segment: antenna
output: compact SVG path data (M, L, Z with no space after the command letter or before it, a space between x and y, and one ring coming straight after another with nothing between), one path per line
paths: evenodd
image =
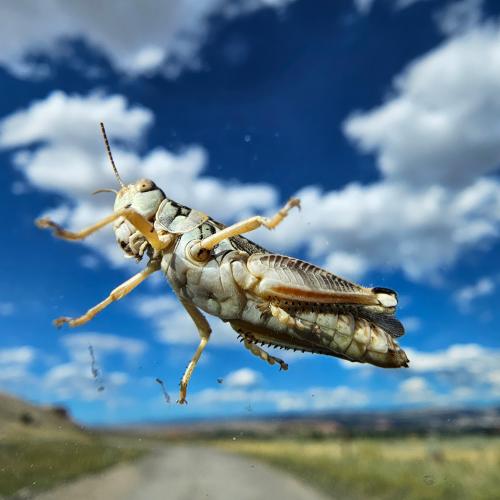
M113 170L118 181L122 188L126 186L124 184L121 179L115 164L113 158L108 140L104 126L104 125L101 121L100 125L106 148Z

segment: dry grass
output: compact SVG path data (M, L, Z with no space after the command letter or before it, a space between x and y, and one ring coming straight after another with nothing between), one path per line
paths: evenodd
M228 450L253 456L284 469L312 484L335 498L366 499L484 499L499 498L500 456L500 437L416 438L378 439L357 438L353 439L331 439L322 441L304 440L282 440L264 441L260 440L222 441L217 444Z
M0 393L0 498L4 495L11 495L22 490L27 496L31 492L47 489L63 481L70 480L84 474L96 472L121 461L134 459L145 452L144 446L134 438L106 437L97 437L82 429L69 418L62 409L38 406L9 395Z
M64 481L70 480L84 474L94 473L119 462L135 459L144 453L143 449L129 445L125 446L116 446L97 438L62 440L57 439L21 440L3 440L0 444L0 495L11 495L22 490L31 492L45 490Z

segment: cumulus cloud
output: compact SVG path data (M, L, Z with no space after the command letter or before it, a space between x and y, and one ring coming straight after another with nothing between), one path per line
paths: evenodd
M365 15L369 14L376 0L354 0L354 5L359 13ZM415 4L425 0L393 0L393 7L397 10L401 10L409 7Z
M354 0L354 5L357 10L360 14L368 14L370 11L372 7L375 0Z
M262 378L260 373L256 371L249 368L242 368L235 371L231 372L224 377L224 384L231 388L246 388L254 386L258 384Z
M261 389L227 388L222 386L216 389L209 388L191 395L190 402L199 406L212 406L221 404L232 405L250 404L255 405L269 405L277 411L290 411L323 410L339 408L346 409L364 407L369 401L369 396L363 391L353 389L346 386L340 386L335 388L323 387L313 387L303 390L271 390Z
M99 134L98 122L105 122L110 139L119 141L113 147L113 154L123 180L130 182L142 177L152 178L174 199L205 211L216 217L233 220L240 214L275 206L277 193L268 185L231 183L202 175L207 163L207 154L202 147L195 145L189 146L175 154L160 147L141 157L133 151L153 121L152 112L140 106L131 106L123 96L95 94L84 96L55 91L43 99L32 103L25 109L13 113L0 121L0 149L15 149L12 162L25 176L27 182L36 189L59 194L65 201L43 214L75 230L90 225L112 211L112 201L108 195L90 196L97 188L117 186ZM109 229L98 232L83 242L117 265L123 265L123 254L117 247Z
M449 4L439 11L436 15L436 21L438 26L443 33L447 35L454 35L474 28L480 24L483 16L482 12L483 0L461 0Z
M161 342L169 344L186 345L198 345L200 337L196 327L192 319L179 301L174 297L166 295L158 297L144 296L135 301L135 311L142 317L149 320L153 323L155 332L156 339ZM210 338L210 345L228 346L239 347L240 344L237 339L237 334L228 324L223 322L217 318L208 317L212 330L212 334Z
M497 90L500 79L500 29L487 25L449 40L428 54L416 60L395 80L393 96L381 106L369 112L353 114L345 123L345 133L358 144L363 151L376 153L379 168L387 179L425 186L438 182L454 187L469 185L480 176L497 170L500 162L500 128L497 117L500 110L500 99Z
M108 334L96 333L80 333L77 335L68 335L62 338L62 342L73 360L88 363L89 358L89 354L88 350L89 346L102 357L112 354L119 354L124 356L129 359L134 359L143 355L147 348L147 344L141 340Z
M28 364L32 362L35 356L35 351L32 347L28 346L21 346L23 347L8 348L0 350L0 364Z
M411 377L400 383L398 388L399 392L399 398L408 403L425 403L429 404L436 396L436 395L429 385L428 381L423 377L416 377Z
M500 111L498 57L500 30L495 25L480 26L447 40L440 46L411 63L395 80L393 93L387 101L371 111L355 112L344 123L345 134L364 151L374 153L381 176L378 181L365 185L353 182L338 190L326 192L316 187L305 187L295 194L302 199L302 213L293 212L276 231L258 230L250 236L275 251L291 253L305 247L309 259L326 266L333 272L357 279L372 268L401 270L412 279L432 279L457 262L462 254L472 248L483 248L500 234L500 183L494 175L500 161L500 129L497 118ZM114 125L107 127L112 139L120 140L112 146L122 175L126 180L144 176L151 177L178 201L205 211L214 217L228 223L254 212L271 214L279 208L280 193L271 185L230 183L203 174L209 157L200 145L190 145L175 153L159 148L140 156L134 152L134 147L154 120L151 112L139 106L132 106L121 96L69 96L59 91L5 118L0 124L0 147L17 148L13 160L31 186L60 194L64 201L48 214L72 228L82 227L109 213L112 202L105 196L90 198L88 193L97 188L115 184L95 127L100 119ZM124 261L109 232L102 231L86 243L117 264ZM72 128L71 123L85 123L86 127ZM68 108L72 119L66 118Z
M30 378L29 375L30 366L36 358L36 350L30 346L19 346L8 348L0 349L0 387L6 388L11 384L27 382L29 383Z
M398 398L403 403L417 403L429 406L458 405L474 403L480 401L496 401L500 396L500 349L474 344L454 344L445 349L428 352L411 349L406 350L411 361L408 373L410 377L400 383L398 389Z
M500 129L497 118L500 110L500 99L497 90L500 81L499 60L500 29L493 25L482 25L445 41L441 46L414 61L395 79L393 92L387 101L371 111L352 113L344 123L344 132L363 152L374 153L382 180L367 186L352 185L337 193L337 204L344 202L352 208L347 223L354 219L363 229L356 242L357 256L372 264L383 265L383 255L389 265L402 268L410 276L416 278L454 264L464 250L498 237L500 218L500 184L492 174L497 171L500 163ZM336 233L336 245L350 245L352 241L340 242ZM365 222L364 227L360 223L361 217Z
M460 289L454 294L454 298L462 310L467 311L469 310L472 302L477 298L487 296L492 294L496 287L496 283L490 277L484 277L479 279L476 283L464 287Z
M124 372L107 369L107 358L112 355L123 357L128 362L139 359L145 352L148 344L141 340L113 335L93 332L84 332L76 335L69 335L62 338L61 342L65 349L69 360L55 365L48 369L39 380L40 389L50 398L91 401L105 398L107 404L112 404L120 399L120 389L129 382L129 376Z
M0 42L2 49L0 56L0 64L19 78L42 78L50 74L49 66L36 61L32 56L43 56L52 59L67 59L76 69L81 69L89 76L99 72L99 68L89 66L77 60L71 44L74 40L83 40L88 46L101 52L110 62L115 69L128 75L135 76L158 72L168 77L177 77L184 69L198 69L203 66L197 54L209 33L210 21L216 17L229 19L263 8L283 8L293 0L178 0L168 0L160 2L153 0L143 0L139 6L134 0L101 3L94 0L65 2L61 0L53 0L45 3L33 3L13 2L4 6L0 20Z

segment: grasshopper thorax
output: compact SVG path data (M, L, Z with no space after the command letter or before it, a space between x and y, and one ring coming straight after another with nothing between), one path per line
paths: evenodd
M125 209L131 209L153 223L158 209L165 198L165 194L152 180L146 179L141 179L133 184L123 186L118 192L115 199L114 208L115 212ZM117 241L127 257L133 257L140 260L149 247L148 242L138 230L124 218L120 216L114 224L114 229Z

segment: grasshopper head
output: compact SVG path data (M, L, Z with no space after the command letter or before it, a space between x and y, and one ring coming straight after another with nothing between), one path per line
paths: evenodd
M144 217L149 220L154 217L161 203L165 199L165 195L161 189L157 187L153 181L148 179L141 179L132 184L124 186L118 191L115 199L114 208L114 212L126 208L130 208Z
M141 215L148 220L153 221L162 201L165 199L165 195L161 189L159 189L153 181L148 179L140 179L133 184L125 185L123 182L115 165L103 123L100 123L101 130L110 162L116 178L121 187L118 192L112 189L101 189L95 192L101 192L110 191L116 194L114 209L115 212L128 208ZM135 257L138 261L142 258L145 252L149 251L148 243L141 232L139 231L123 217L119 217L114 223L114 229L117 241L127 257Z
M165 198L163 191L157 187L155 183L148 179L141 179L133 184L125 185L118 191L115 199L114 208L115 212L127 208L131 209L145 218L153 222L160 205ZM121 217L114 222L114 229L117 242L124 252L126 257L132 257L140 260L149 247L148 242L138 230L124 218Z

